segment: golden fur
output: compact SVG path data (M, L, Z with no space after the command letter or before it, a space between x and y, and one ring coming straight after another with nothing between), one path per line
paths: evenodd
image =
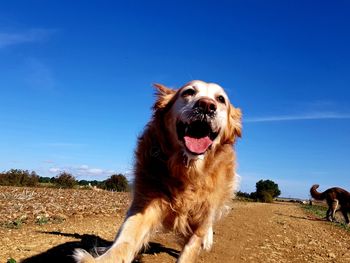
M74 256L77 262L84 263L100 262L106 263L131 262L140 249L146 244L153 231L161 227L172 230L182 236L185 244L177 262L184 263L194 263L201 249L209 250L213 242L212 225L222 212L227 201L233 196L235 176L235 156L233 145L237 136L241 136L241 111L232 106L222 88L216 84L199 81L192 81L178 90L171 89L156 83L157 98L153 107L154 113L144 132L138 139L138 144L135 154L135 177L132 204L113 244L106 253L98 257L94 258L84 250L76 250ZM203 145L209 140L211 145L207 147L202 145L189 146L197 151L203 151L195 154L185 147L186 143L179 141L176 125L182 120L189 123L192 116L192 109L198 108L198 100L202 111L208 111L201 115L208 123L204 128L210 127L217 137L211 142L207 137L201 141Z

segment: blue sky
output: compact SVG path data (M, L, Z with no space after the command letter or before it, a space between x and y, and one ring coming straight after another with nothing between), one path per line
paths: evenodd
M136 139L149 119L154 98L151 84L157 82L176 88L194 78L218 83L226 89L233 103L244 111L243 137L236 146L239 166L238 171L242 178L241 191L255 191L255 183L261 179L271 179L280 185L283 196L308 197L308 190L313 183L319 183L322 190L332 186L340 186L350 190L350 138L350 15L350 3L345 1L178 1L91 1L3 1L0 11L0 170L15 168L34 170L43 176L55 176L61 170L71 171L78 179L104 179L115 172L130 174Z

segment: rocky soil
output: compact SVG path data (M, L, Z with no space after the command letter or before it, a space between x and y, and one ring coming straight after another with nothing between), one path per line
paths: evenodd
M8 258L13 258L19 262L29 263L50 262L73 262L71 256L74 248L82 247L86 249L109 245L122 221L130 199L130 195L123 193L114 193L105 191L28 188L0 187L0 262L6 262ZM214 245L211 252L202 252L198 261L203 262L332 262L350 262L350 232L336 224L326 222L306 212L299 204L283 203L265 204L233 201L231 212L215 226ZM180 249L176 242L176 238L170 233L157 233L153 239L149 249L140 255L135 262L154 263L160 263L175 262Z

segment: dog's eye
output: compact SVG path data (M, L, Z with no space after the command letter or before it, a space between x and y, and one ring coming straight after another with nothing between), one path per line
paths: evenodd
M183 90L182 97L187 97L194 96L196 94L196 90L192 89L188 89L184 91Z
M225 96L219 95L217 98L217 99L220 103L225 104L226 102L225 98L223 97Z

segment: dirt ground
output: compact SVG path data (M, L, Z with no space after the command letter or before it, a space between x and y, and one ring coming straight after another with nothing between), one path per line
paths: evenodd
M233 201L232 209L228 215L215 225L214 244L211 252L202 252L198 262L330 262L350 262L350 233L337 225L326 222L306 213L298 204L288 203L279 203L267 204ZM85 212L92 209L88 203L85 210L67 214L69 210L59 209L60 213L64 220L56 221L51 219L44 223L33 222L29 220L16 228L3 223L0 229L0 262L4 262L11 257L20 262L29 263L50 262L73 262L71 256L73 249L80 247L88 249L96 247L109 245L122 221L129 198L124 195L120 196L116 193L100 193L110 197L116 205L116 209L109 211L110 204L103 202L95 212ZM142 254L135 262L151 263L168 263L176 261L180 248L176 243L176 238L170 233L158 233L152 240L150 248ZM0 216L8 207L8 199L12 201L12 205L18 205L24 201L8 198L9 195L3 195L8 189L0 188ZM100 195L79 190L81 192L63 192L71 198L69 202L80 202L80 195L92 194L94 199ZM50 218L54 218L53 212L43 206ZM108 212L100 214L100 210ZM55 206L59 206L58 199ZM21 210L25 211L23 204ZM36 202L34 197L31 202ZM41 199L38 193L37 198ZM77 197L72 199L72 195Z

